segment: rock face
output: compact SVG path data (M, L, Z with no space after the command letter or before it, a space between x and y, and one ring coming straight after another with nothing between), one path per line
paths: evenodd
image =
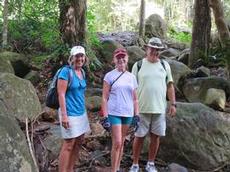
M39 114L41 111L41 106L35 90L33 86L29 81L19 78L12 74L8 73L1 73L0 76L0 109L13 117L15 117L20 120L24 121L25 117L32 118Z
M27 58L23 55L16 53L12 52L8 52L7 51L0 53L0 62L2 59L6 59L10 61L14 69L15 73L15 75L20 77L23 78L30 70L29 64L28 62L28 58Z
M225 92L223 91L224 90L211 88L207 90L206 96L204 102L205 104L210 106L214 108L215 109L223 110L225 109L226 97Z
M102 42L102 46L101 51L102 57L106 62L111 63L112 61L113 55L113 51L117 48L123 47L122 45L114 40L110 39L112 40L105 40Z
M154 37L165 38L167 30L166 22L157 14L152 14L152 15L148 17L145 23L145 35L149 38L153 37L154 35Z
M14 75L14 70L9 60L5 58L1 58L0 61L0 72L3 73L3 72L6 73L13 73Z
M200 103L178 103L177 114L176 118L167 118L167 130L166 137L162 138L161 143L159 154L159 158L164 160L164 161L177 163L189 168L200 170L211 170L230 161L230 151L229 147L230 143L230 116L226 114L214 111L214 110Z
M180 79L185 76L192 72L187 66L180 62L173 60L166 60L169 64L171 68L173 78L175 85L176 86L177 86Z
M129 56L128 67L129 65L129 71L133 70L132 69L133 64L139 60L145 57L145 51L140 48L141 47L135 46L129 46L131 47L127 47L127 49Z
M17 121L10 118L7 114L0 112L0 164L0 171L3 172L35 172L35 167L33 163L32 158L29 152L24 133L21 130L17 124Z
M198 78L190 79L186 80L185 84L184 84L182 89L183 93L189 102L202 102L202 104L205 100L205 99L208 89L212 88L219 89L220 89L224 91L226 95L226 99L228 99L230 95L230 83L229 81L219 77L204 77L202 78Z

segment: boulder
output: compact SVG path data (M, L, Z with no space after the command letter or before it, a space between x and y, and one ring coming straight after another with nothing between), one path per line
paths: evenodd
M180 52L179 50L172 48L170 48L165 50L161 52L160 51L160 55L164 57L171 58L179 56Z
M210 75L210 69L209 69L206 67L202 66L196 69L196 77L209 77Z
M28 80L33 84L37 84L40 80L40 76L38 71L31 71L27 74L25 74L27 75L23 78Z
M177 103L177 114L175 118L167 117L167 126L166 137L161 138L161 144L158 156L161 159L167 162L174 162L182 165L185 167L197 170L211 171L224 164L229 163L230 159L230 151L229 147L230 141L230 116L226 114L216 111L200 103ZM147 153L148 149L147 143L144 147L144 152ZM145 140L148 142L148 139Z
M223 110L225 109L226 97L225 92L223 90L219 89L209 88L211 89L208 89L204 100L204 104L208 105L214 108L215 109L219 110Z
M100 50L102 57L103 60L105 60L105 62L112 63L113 55L113 53L115 49L123 47L122 45L114 40L110 39L102 41L101 50Z
M190 49L188 48L186 49L184 49L179 56L177 60L180 62L181 62L186 65L188 65L189 59Z
M168 172L188 172L188 170L184 167L180 165L175 163L172 163L168 165L168 170L169 168Z
M15 75L22 78L28 73L29 73L30 69L29 61L27 57L21 54L16 53L12 52L5 51L5 52L0 53L0 62L2 59L6 59L10 61L14 69Z
M203 77L201 78L197 78L187 79L182 88L183 93L189 102L205 102L205 98L207 94L208 89L212 88L224 90L226 95L226 99L228 99L230 95L230 81L224 79L219 77Z
M154 14L150 15L146 20L145 25L145 34L148 38L155 37L164 38L166 37L167 27L166 22L162 19L160 15L156 14Z
M1 58L0 61L0 73L10 73L14 74L14 70L9 60L5 58Z
M129 46L131 47L127 47L127 49L129 57L129 61L128 63L129 69L131 72L133 64L139 60L145 57L145 51L140 48L141 47L135 46Z
M0 160L0 171L3 172L34 172L36 171L35 166L32 159L24 133L23 133L18 125L16 120L10 117L10 114L4 113L0 111Z
M171 60L167 59L166 61L168 62L171 68L173 79L175 84L173 84L177 87L179 82L182 77L184 77L189 74L192 73L192 72L189 67L188 67L182 63L174 60Z
M37 115L41 112L41 106L35 89L32 84L28 81L20 78L12 74L8 73L1 73L0 76L0 104L1 110L3 110L9 114L13 117L15 117L20 120L24 121L26 117L31 118L35 117Z
M101 102L102 100L100 96L93 96L91 97L87 97L86 100L86 105L87 109L93 112L99 111L101 107Z

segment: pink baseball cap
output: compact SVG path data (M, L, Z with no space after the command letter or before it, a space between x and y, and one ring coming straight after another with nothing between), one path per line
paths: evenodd
M124 48L118 48L113 52L113 56L116 57L114 58L121 57L128 55L127 50Z

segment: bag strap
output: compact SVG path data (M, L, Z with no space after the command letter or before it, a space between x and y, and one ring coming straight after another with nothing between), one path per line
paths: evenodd
M125 71L123 72L114 80L110 86L111 88L115 82L125 73Z
M168 77L166 69L165 64L163 59L160 59L161 64L163 67L166 73L166 77L165 81L166 79L166 83L167 85L167 81Z

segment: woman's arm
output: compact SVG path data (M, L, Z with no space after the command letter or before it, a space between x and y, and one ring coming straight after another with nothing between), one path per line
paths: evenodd
M57 88L58 94L58 98L61 111L62 119L62 125L65 129L69 128L69 124L67 115L65 99L66 90L67 90L68 81L60 79L58 79Z
M107 104L109 96L111 86L110 88L110 86L105 80L103 83L102 99L102 106L101 104L102 111L102 115L103 117L107 117L108 113Z
M139 111L138 98L137 93L135 88L133 91L133 96L134 110L134 115L139 115Z

